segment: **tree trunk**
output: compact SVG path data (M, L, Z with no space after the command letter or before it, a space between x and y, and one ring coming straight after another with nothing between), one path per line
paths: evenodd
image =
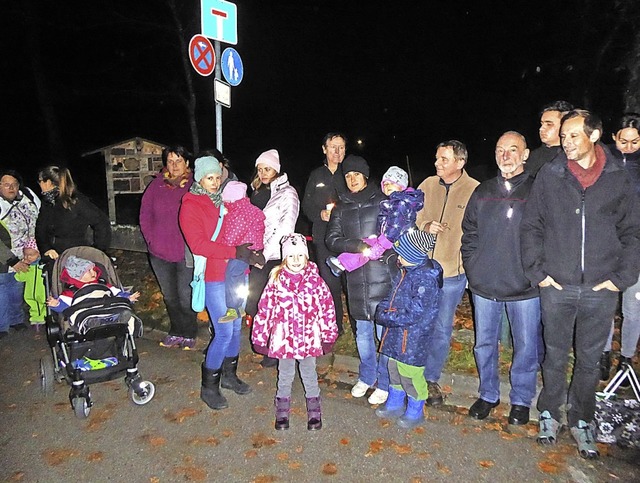
M640 30L638 30L635 37L632 48L629 54L628 66L629 72L629 77L624 95L625 99L625 112L640 112Z

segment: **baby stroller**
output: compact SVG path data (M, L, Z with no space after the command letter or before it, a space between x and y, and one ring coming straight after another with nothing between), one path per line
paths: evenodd
M121 297L108 297L119 301L115 305L107 302L106 298L94 299L91 307L71 323L65 315L48 310L46 321L46 333L52 356L40 359L40 371L41 387L45 395L53 391L55 381L60 382L64 379L71 386L69 399L76 416L86 419L93 404L89 384L112 380L123 376L133 402L137 405L145 405L155 396L155 385L141 378L137 368L139 358L133 335L141 335L142 327L140 319L133 313L130 301ZM110 258L106 254L95 248L84 246L67 249L55 262L47 288L47 293L58 298L65 288L60 276L70 255L92 261L102 273L100 281L113 286L123 288ZM133 321L136 330L130 330ZM99 313L102 322L97 323ZM85 324L85 319L93 322Z

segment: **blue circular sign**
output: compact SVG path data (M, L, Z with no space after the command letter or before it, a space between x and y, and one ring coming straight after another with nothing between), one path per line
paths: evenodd
M243 77L243 66L241 58L238 52L233 48L228 47L224 50L221 57L221 67L224 78L231 86L235 86L239 85Z

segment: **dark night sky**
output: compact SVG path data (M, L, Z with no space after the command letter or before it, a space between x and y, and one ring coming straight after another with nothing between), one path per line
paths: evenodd
M633 20L640 21L637 6L629 7L632 15L620 16L615 1L580 0L521 2L467 0L416 2L265 0L238 0L238 46L245 68L244 82L232 89L232 108L223 110L224 150L240 174L247 177L259 152L274 147L280 150L284 168L300 187L307 173L321 162L320 138L328 131L343 130L351 140L364 139L362 154L372 163L374 174L381 174L391 163L403 165L409 155L416 185L431 172L435 144L455 137L467 143L470 153L469 169L483 176L493 173L492 146L505 129L521 130L533 148L537 146L537 113L541 105L560 97L600 113L607 123L621 113L626 72L622 62L631 43ZM55 113L66 160L86 193L99 188L97 158L81 158L80 154L136 135L165 143L191 144L185 111L177 97L185 93L180 49L165 0L66 1L22 0L2 7L7 24L2 33L2 58L3 163L19 167L33 186L35 169L52 161L35 78L47 88L46 97ZM210 78L192 76L199 98L200 146L215 146L213 113L206 99ZM175 0L182 21L188 23L186 39L199 32L199 0ZM41 56L42 69L33 68L34 52Z

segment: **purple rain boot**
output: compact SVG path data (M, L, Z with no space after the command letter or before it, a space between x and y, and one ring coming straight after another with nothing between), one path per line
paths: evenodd
M290 397L282 398L276 397L274 402L275 408L275 430L285 430L289 429L289 425L290 405L291 399Z
M316 430L320 430L322 427L322 416L320 398L319 396L317 397L306 398L307 412L308 420L307 429L311 431Z

